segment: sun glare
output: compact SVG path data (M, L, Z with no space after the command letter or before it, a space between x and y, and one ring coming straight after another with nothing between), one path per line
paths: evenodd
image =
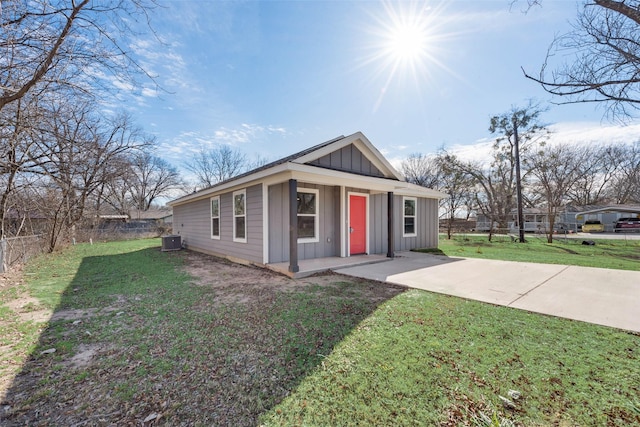
M432 85L431 77L435 68L448 69L441 60L445 53L445 41L453 36L447 29L448 20L443 16L446 0L436 1L410 1L395 2L385 1L382 10L371 14L374 25L367 30L371 33L371 42L368 53L359 66L369 69L373 80L384 79L384 85L380 90L381 95L374 109L378 107L384 95L393 83L404 85L404 90L413 89L420 91L426 84Z
M415 23L398 26L392 29L389 34L387 47L389 55L397 61L415 61L420 59L427 54L427 36L426 31Z

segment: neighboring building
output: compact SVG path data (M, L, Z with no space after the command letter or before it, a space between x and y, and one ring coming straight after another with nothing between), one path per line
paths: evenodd
M613 232L617 220L622 217L636 216L640 215L640 206L634 205L610 205L606 206L585 206L581 207L567 206L561 209L556 216L553 229L557 232L580 232L583 224L587 221L597 220L604 224L604 232ZM523 210L524 216L524 231L530 233L546 233L549 228L548 214L544 208L526 208ZM488 218L481 214L477 214L477 221L476 230L485 232L489 230L490 222ZM511 211L511 220L508 222L509 232L514 233L518 233L517 210Z
M604 226L604 232L614 232L616 223L620 218L629 217L640 218L640 205L619 205L595 206L587 206L576 209L574 208L575 212L573 214L575 221L581 225L588 220L599 220Z
M211 187L177 199L169 203L173 210L173 232L179 234L188 248L241 262L265 266L276 263L288 263L288 271L293 275L299 271L298 260L331 257L347 257L360 254L386 254L393 257L395 251L438 246L438 200L447 196L437 191L409 183L401 176L360 131L352 135L339 137L264 166Z
M152 208L145 211L141 210L133 209L129 212L129 221L133 222L137 222L148 223L156 225L167 224L171 224L173 219L173 214L171 209L163 208Z
M89 227L99 233L122 233L129 234L154 233L165 234L171 232L171 224L173 216L171 209L163 208L158 209L154 208L145 211L134 209L130 210L128 214L111 213L103 212L97 215L97 220Z
M5 231L7 236L28 235L34 235L46 233L49 227L50 221L51 220L47 213L37 209L29 210L9 209L5 214Z

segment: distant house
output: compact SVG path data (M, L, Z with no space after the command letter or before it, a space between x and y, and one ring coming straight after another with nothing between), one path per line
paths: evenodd
M91 228L101 233L141 233L156 232L160 234L166 233L170 231L173 215L170 209L162 208L164 209L150 209L145 211L134 209L130 210L128 214L124 214L104 211L97 215L97 222L91 225Z
M616 221L621 217L630 216L636 216L640 215L640 206L636 205L591 205L578 207L574 206L566 206L560 209L557 214L554 223L554 230L558 232L568 231L571 232L579 232L585 221L597 220L604 224L604 232L613 232ZM548 214L545 208L526 208L523 210L524 216L524 231L532 233L546 233L549 228ZM479 213L477 217L476 231L489 231L490 223L489 218L484 215ZM518 232L517 212L515 209L511 211L511 217L508 223L509 232L514 233Z
M48 229L51 219L50 215L42 210L36 209L27 210L13 209L9 209L5 214L4 218L5 222L5 231L8 236L21 235L29 235L46 233Z
M129 221L132 221L152 223L157 225L164 224L171 224L173 219L173 215L172 210L168 209L158 209L152 208L145 211L136 209L132 209L129 213Z
M302 151L206 189L185 196L168 203L173 209L173 231L181 236L188 248L241 262L265 266L276 263L286 263L292 276L299 271L298 261L328 257L349 257L361 254L386 254L393 257L395 251L438 246L438 200L447 196L437 191L406 182L402 177L361 132L352 135L339 137Z

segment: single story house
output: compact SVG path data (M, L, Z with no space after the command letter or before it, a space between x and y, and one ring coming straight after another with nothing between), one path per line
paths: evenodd
M438 247L438 201L447 196L435 190L408 183L362 133L341 136L212 186L169 202L173 210L173 233L181 236L183 244L189 249L227 258L233 261L264 266L286 262L288 273L294 277L299 270L299 261L330 257L350 257L362 254L385 254L392 258L395 251Z

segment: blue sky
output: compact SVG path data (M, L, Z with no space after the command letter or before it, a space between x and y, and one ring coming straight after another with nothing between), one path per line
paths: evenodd
M162 156L179 168L195 150L229 143L251 156L273 160L335 137L361 131L391 160L396 162L412 153L434 153L440 148L467 150L490 137L488 130L490 116L507 112L514 105L523 105L532 98L544 103L550 98L539 86L523 77L521 67L536 74L555 35L567 32L579 6L573 1L544 1L542 5L522 14L526 1L522 0L511 7L511 0L485 0L441 2L305 1L236 2L165 0L152 22L164 44L142 37L133 46L143 65L153 73L166 92L157 92L150 85L126 103L141 127L158 138ZM640 126L637 120L624 128L602 120L603 110L592 105L551 106L542 118L562 135L565 131L574 138L591 142L609 138L609 130L622 140L640 139ZM386 46L395 28L416 21L423 26L425 39L421 55L394 65L394 54Z

